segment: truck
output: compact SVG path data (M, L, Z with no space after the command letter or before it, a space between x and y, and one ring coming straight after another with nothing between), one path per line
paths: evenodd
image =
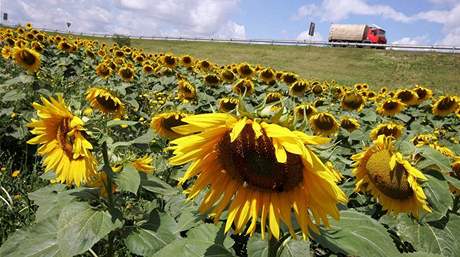
M357 24L331 24L329 35L328 42L342 42L359 43L382 44L386 44L387 40L385 36L385 30L375 25Z

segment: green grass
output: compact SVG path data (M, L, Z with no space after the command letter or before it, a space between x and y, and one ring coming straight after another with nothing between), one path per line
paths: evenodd
M361 82L366 82L373 88L378 88L384 86L391 88L408 87L417 84L424 85L445 92L456 93L460 92L460 54L421 52L393 51L370 49L348 48L312 47L289 46L253 45L210 42L194 42L136 39L130 41L133 47L142 48L147 52L171 52L178 55L187 54L223 65L225 64L245 62L270 66L278 70L294 71L306 79L335 80L341 83L350 85ZM111 39L100 39L109 43Z

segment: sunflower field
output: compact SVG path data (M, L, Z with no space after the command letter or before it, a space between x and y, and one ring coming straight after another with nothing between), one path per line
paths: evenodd
M171 53L152 53L130 47L67 36L43 33L28 24L22 27L0 29L0 92L0 256L36 257L99 256L213 256L286 257L309 256L328 257L359 256L460 257L460 96L442 94L417 84L406 88L373 88L364 83L349 85L300 77L294 73L247 63L222 65L188 55L178 56Z

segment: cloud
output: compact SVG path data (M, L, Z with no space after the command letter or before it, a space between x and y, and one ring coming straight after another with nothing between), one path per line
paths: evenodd
M145 36L172 36L195 37L214 37L223 36L235 38L246 38L244 25L238 24L232 20L232 16L238 11L240 0L165 0L159 1L139 0L84 0L76 1L54 0L17 0L8 2L2 9L7 10L12 24L31 22L37 27L41 27L64 30L66 21L72 22L71 31L77 32L116 33Z
M442 32L446 34L443 39L441 39L437 44L450 45L460 45L460 2L454 6L450 9L446 10L432 10L424 12L421 12L413 16L417 19L435 23L438 23L442 25Z
M317 32L315 32L313 37L312 37L308 35L308 31L304 31L300 33L299 34L296 38L296 40L301 41L305 41L303 40L310 41L323 41L323 39L322 35Z
M427 44L428 38L427 34L423 36L409 37L404 37L398 40L392 42L392 44L409 45L422 45Z
M332 22L337 22L348 18L353 15L376 16L376 15L401 22L408 22L412 21L412 18L402 13L387 5L377 4L370 4L365 1L367 0L323 0L320 5L312 4L303 5L298 9L296 14L291 18L296 19L302 19L310 16L319 18L323 21Z

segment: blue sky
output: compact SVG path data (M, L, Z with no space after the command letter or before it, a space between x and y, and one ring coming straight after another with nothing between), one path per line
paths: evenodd
M32 22L35 26L56 29L65 29L65 21L72 22L71 31L80 32L118 33L134 35L193 36L229 38L299 39L306 39L306 33L310 21L316 22L317 33L312 40L327 40L330 23L353 23L376 24L386 29L389 42L412 44L437 44L460 45L460 0L407 0L403 1L355 0L316 0L312 1L298 0L283 1L266 0L114 0L17 0L13 1L2 1L2 10L9 13L11 23L19 23Z

